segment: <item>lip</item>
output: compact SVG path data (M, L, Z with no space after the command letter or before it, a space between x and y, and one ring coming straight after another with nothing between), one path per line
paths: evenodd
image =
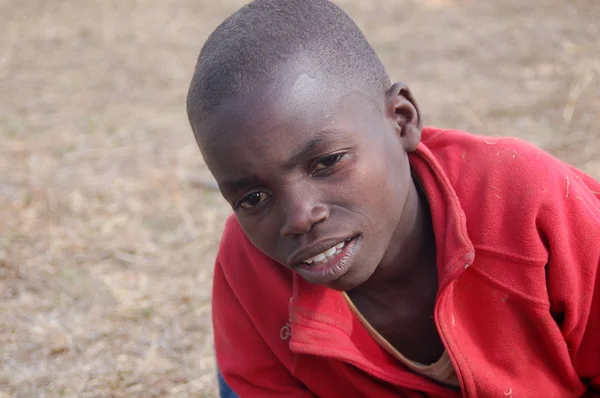
M318 265L311 265L301 262L294 264L295 271L309 282L317 284L328 284L343 276L350 268L352 264L360 243L360 236L356 236L348 240L339 240L335 243L345 241L346 243L341 252L326 263ZM303 259L312 257L310 254ZM312 256L321 253L317 251ZM330 247L325 245L324 250Z

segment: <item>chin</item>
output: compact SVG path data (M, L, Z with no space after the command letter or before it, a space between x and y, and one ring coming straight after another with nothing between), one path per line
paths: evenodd
M379 262L372 264L359 261L360 269L354 269L355 272L350 272L343 277L327 285L330 288L339 291L349 292L349 291L361 288L365 284L369 285L369 281L377 269Z
M337 291L344 292L350 291L357 288L363 284L369 278L358 278L353 275L345 275L345 276L334 281L326 285L329 288Z

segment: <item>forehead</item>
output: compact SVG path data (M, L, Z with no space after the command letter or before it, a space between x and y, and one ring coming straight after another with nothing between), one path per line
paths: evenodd
M215 174L226 165L229 171L234 164L239 168L249 167L249 162L283 162L300 146L311 140L315 136L325 137L324 132L332 132L336 136L352 134L366 130L359 125L366 122L379 107L374 101L349 82L342 84L308 63L296 62L281 68L268 80L255 82L235 97L222 101L213 114L206 126L199 140L207 164Z
M346 122L350 123L357 112L363 114L376 108L376 104L359 90L348 85L344 87L317 71L305 71L297 67L279 73L273 80L254 83L240 94L222 101L212 115L202 135L205 145L212 145L233 139L286 140L289 133L293 132L295 136L302 132L338 128Z

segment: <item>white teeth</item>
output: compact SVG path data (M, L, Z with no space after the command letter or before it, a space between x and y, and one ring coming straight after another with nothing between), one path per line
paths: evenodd
M314 262L319 262L323 261L326 257L327 256L323 253L320 253L312 258Z
M338 244L319 254L313 257L303 261L304 263L309 264L322 262L327 259L329 259L338 254L342 251L342 249L345 245L346 242L342 242Z
M331 256L335 253L336 249L336 247L334 246L323 253L326 257L330 257Z

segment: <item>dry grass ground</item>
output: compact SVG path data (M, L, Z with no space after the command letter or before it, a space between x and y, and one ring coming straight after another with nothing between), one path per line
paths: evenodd
M183 100L200 45L216 24L244 2L240 1L159 0L0 0L0 397L215 396L215 388L210 317L210 290L213 259L227 208L217 193L196 183L208 177L186 121ZM429 124L460 128L479 133L522 136L600 178L600 6L596 0L557 1L378 0L362 1L343 0L339 3L357 19L395 77L411 84Z

